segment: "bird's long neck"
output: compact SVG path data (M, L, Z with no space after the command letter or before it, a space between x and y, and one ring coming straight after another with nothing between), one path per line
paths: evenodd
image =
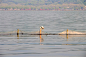
M39 33L41 34L41 30L43 29L40 29Z

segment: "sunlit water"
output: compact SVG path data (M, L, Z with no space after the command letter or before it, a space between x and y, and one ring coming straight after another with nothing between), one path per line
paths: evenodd
M59 56L64 57L86 57L86 37L85 35L79 36L74 36L70 35L72 36L56 35L42 35L40 40L40 36L39 35L35 35L31 36L30 35L26 37L25 36L23 37L18 37L14 36L16 37L6 36L0 36L0 57L32 57L30 56L35 57L61 57ZM68 29L70 30L79 31L84 31L85 33L86 29L86 11L0 11L0 32L5 32L14 31L18 29L23 31L30 32L39 31L40 26L44 26L46 28L43 31L47 33L59 33L64 31Z

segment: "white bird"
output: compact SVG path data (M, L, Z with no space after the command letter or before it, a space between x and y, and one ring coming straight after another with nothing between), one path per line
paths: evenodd
M39 33L41 34L42 31L41 30L45 28L42 26L41 25Z

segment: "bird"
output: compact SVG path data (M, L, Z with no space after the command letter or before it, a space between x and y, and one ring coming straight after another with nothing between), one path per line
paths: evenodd
M42 27L41 25L39 33L41 36L42 29L44 29L43 25Z

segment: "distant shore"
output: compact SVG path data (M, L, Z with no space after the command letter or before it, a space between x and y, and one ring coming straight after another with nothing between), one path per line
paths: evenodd
M78 10L70 9L56 9L52 10L46 9L38 9L34 10L28 9L0 9L0 11L86 11L86 9L76 9Z

